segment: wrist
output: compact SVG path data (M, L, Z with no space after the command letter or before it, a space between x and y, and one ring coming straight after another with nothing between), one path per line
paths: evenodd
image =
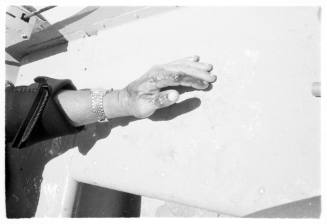
M104 96L103 101L104 111L106 115L107 118L109 119L117 117L129 116L128 103L128 97L125 90L124 89L120 90L115 90L111 91Z

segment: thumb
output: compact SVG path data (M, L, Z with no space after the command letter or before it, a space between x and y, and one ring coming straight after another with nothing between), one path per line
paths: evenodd
M155 98L154 103L157 108L157 109L170 106L171 105L177 102L177 101L179 97L179 93L175 90L167 90L165 91L159 92Z

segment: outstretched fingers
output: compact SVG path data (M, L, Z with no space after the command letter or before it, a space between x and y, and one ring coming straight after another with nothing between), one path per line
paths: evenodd
M157 73L152 79L156 84L156 88L163 88L171 86L178 86L178 85L196 88L197 89L206 89L210 83L214 82L217 77L204 70L195 67L191 67L187 65L171 65L165 67L165 72Z

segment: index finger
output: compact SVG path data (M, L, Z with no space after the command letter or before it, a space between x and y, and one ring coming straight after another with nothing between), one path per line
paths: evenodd
M199 62L200 58L200 56L196 55L192 55L194 56L190 56L183 58L170 62L171 63L178 63L187 61L198 62Z
M215 82L218 76L212 75L207 71L203 70L193 66L194 67L184 64L176 64L174 65L167 65L166 68L176 74L192 76L193 77L210 83L213 82Z
M198 89L205 89L209 86L208 82L201 79L197 78L194 77L181 72L174 72L163 70L162 71L151 77L150 76L150 81L155 84L155 88L159 89L171 86L180 86L178 85L192 87Z

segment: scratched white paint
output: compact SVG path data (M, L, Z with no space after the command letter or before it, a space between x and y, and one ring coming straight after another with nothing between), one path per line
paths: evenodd
M181 204L171 202L167 202L155 199L144 197L142 199L141 217L216 217L218 216L216 212L209 211L193 207L186 206Z
M72 156L77 153L73 149L56 158L52 160L45 166L43 174L43 180L40 189L40 196L38 205L35 217L71 217L77 187L77 183L70 174L70 170L71 160Z
M56 7L51 9L42 13L42 14L47 20L50 24L53 24L69 17L72 16L80 11L86 7L78 6L69 6L71 7L63 6L58 6ZM36 6L38 7L34 7L38 10L44 7L45 6Z
M305 7L292 8L183 8L112 28L91 37L77 40L69 44L67 52L23 66L18 84L29 83L35 75L47 75L59 78L71 78L79 88L96 87L121 88L141 75L154 64L167 62L190 55L199 54L203 61L213 63L218 80L209 92L196 91L183 94L180 100L194 98L179 110L202 103L195 109L169 120L153 121L148 119L131 122L127 125L114 127L107 138L99 140L85 157L76 151L71 164L72 177L80 181L160 199L172 201L234 215L243 215L270 207L320 194L320 128L319 99L311 95L311 83L320 80L319 61L319 26L318 9ZM165 115L176 112L176 107Z

